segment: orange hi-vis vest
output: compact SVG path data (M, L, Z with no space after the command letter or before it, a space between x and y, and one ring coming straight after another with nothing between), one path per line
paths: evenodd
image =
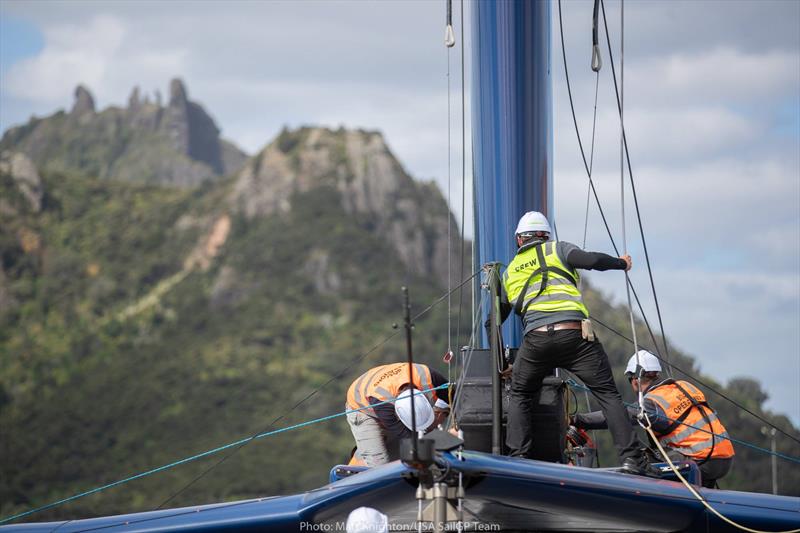
M397 397L402 386L409 384L409 374L408 363L393 363L372 368L363 374L351 384L347 394L347 409L358 409L370 407L368 398L373 397L381 401L391 400ZM433 406L437 397L432 389L432 379L430 370L426 365L418 364L413 364L412 374L413 378L412 386L421 391L428 391L423 394ZM374 411L370 408L360 411L370 416L374 416ZM416 395L414 399L423 397L421 395Z
M728 458L734 456L734 450L725 428L719 420L715 412L709 406L703 393L696 387L685 381L677 381L669 379L650 389L644 396L659 405L671 422L671 426L658 437L661 444L672 448L684 455L700 462L713 458Z

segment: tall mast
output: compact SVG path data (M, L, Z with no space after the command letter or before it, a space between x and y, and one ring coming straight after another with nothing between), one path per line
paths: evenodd
M471 1L472 41L472 106L474 210L474 257L476 267L494 261L506 263L517 253L513 235L519 217L528 210L541 211L553 221L552 200L552 103L550 2L543 0L527 1ZM503 337L505 344L518 347L522 339L518 320L508 320L504 326ZM482 344L485 348L489 341L484 337ZM481 291L475 290L478 300Z

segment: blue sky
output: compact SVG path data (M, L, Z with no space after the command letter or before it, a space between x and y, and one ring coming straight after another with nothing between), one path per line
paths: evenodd
M625 80L626 128L666 331L676 346L696 356L701 369L721 382L742 375L758 378L770 395L769 407L800 421L800 2L669 2L628 0L626 6ZM134 84L147 94L166 93L170 77L182 76L192 97L206 106L226 136L253 154L274 137L283 125L316 124L380 129L408 171L419 179L435 179L447 194L447 52L443 46L444 2L287 2L1 1L0 11L0 129L71 106L74 87L81 82L93 92L99 107L124 104ZM559 41L553 40L555 206L561 238L582 244L586 184L566 97ZM607 61L600 78L595 180L616 237L620 239L618 123ZM588 145L594 85L589 65L591 0L564 1L564 18L570 73L582 135ZM460 199L458 46L452 53L452 199ZM636 242L635 220L629 210L628 233L636 266L631 276L643 296L648 286L641 247ZM595 208L591 208L587 248L611 251ZM622 277L599 274L589 278L618 303L625 299ZM611 33L618 47L619 2L607 1ZM654 320L653 298L647 298L646 312ZM451 204L459 215L460 201Z

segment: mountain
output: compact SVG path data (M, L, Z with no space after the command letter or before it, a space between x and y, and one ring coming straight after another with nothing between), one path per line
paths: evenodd
M32 118L27 124L9 129L0 140L0 151L14 151L24 153L40 168L81 174L106 179L127 180L183 187L192 186L236 172L246 160L246 155L230 142L220 138L218 126L202 106L189 100L185 86L179 79L170 82L169 102L163 107L158 96L155 102L140 97L138 88L134 89L125 108L111 107L97 113L91 93L83 85L76 88L74 105L69 112L60 111L46 118Z
M35 136L6 133L0 159L0 438L0 516L8 516L260 432L340 412L349 382L371 366L405 358L405 340L391 325L402 318L400 286L410 286L414 314L446 293L448 256L457 283L461 243L453 236L448 251L447 226L455 222L436 186L411 179L377 131L308 127L283 131L235 172L187 186L192 181L158 160L164 154L180 153L158 127L131 127L131 131L151 131L159 146L139 168L163 170L148 176L104 174L65 164L81 160L54 126L43 119L49 145L63 148L61 166L41 163L27 149ZM323 485L330 466L344 460L353 443L345 421L334 420L252 442L206 474L225 452L119 486L30 517L34 520L107 514L287 493ZM414 325L415 358L447 371L440 358L448 346L447 300L442 300ZM89 116L80 150L92 156L96 168L116 168L104 144L105 117L121 116L121 109L94 113L85 94L64 122ZM724 487L769 491L769 457L737 445L737 461ZM702 379L788 431L797 433L786 417L762 410L765 394L757 382L744 378L722 385L703 375ZM711 393L709 399L733 436L764 445L760 423ZM587 288L587 304L601 321L626 332L627 313ZM631 346L600 331L626 399L633 400L621 373ZM466 297L459 326L457 292L452 300L452 347L467 344L472 321ZM796 469L779 470L781 492L798 494L800 475ZM698 372L693 358L674 349L673 360L688 371ZM800 447L782 438L779 452L800 457ZM210 169L214 150L195 154L193 161ZM611 464L612 447L601 434L604 466ZM639 339L648 338L641 323Z
M379 132L305 127L292 131L284 129L275 140L249 161L238 175L229 198L233 209L251 219L290 210L292 197L324 188L330 191L330 199L361 226L382 239L397 252L405 268L418 275L433 275L446 287L448 276L448 263L455 268L459 263L459 240L456 222L437 186L433 183L418 182L412 179L391 152ZM307 223L308 232L322 237L327 229L312 218ZM448 248L448 222L451 229L451 240Z

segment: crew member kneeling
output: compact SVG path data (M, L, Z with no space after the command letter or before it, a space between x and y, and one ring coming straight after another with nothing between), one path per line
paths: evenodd
M427 432L442 423L449 412L449 406L446 401L447 389L431 390L447 383L447 379L436 371L423 364L413 364L413 381L409 383L409 372L408 363L393 363L370 369L353 382L348 390L346 408L350 410L361 409L347 414L348 423L356 442L356 449L351 460L350 465L362 464L371 467L378 466L399 458L399 443L402 439L413 436L411 395L414 390L413 408L417 430Z
M702 476L702 486L709 488L715 487L717 481L728 473L732 465L734 450L726 430L718 418L716 413L708 404L703 393L696 387L688 382L669 379L659 382L661 366L656 356L646 350L639 350L638 363L642 367L641 382L637 377L637 354L631 356L626 369L626 375L635 393L642 389L644 409L650 421L653 431L673 461L690 459L698 463ZM596 412L574 415L574 426L585 429L602 429L607 426L602 412ZM638 413L637 409L628 409L634 421Z

